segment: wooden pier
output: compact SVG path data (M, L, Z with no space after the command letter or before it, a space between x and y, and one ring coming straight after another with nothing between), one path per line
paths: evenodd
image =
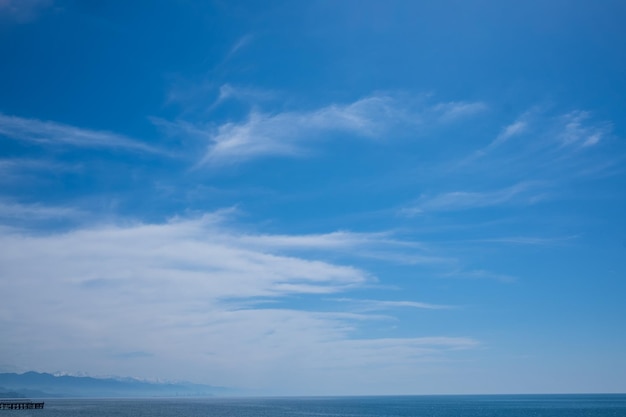
M36 409L44 409L44 402L35 402L28 400L0 400L0 410L13 410Z

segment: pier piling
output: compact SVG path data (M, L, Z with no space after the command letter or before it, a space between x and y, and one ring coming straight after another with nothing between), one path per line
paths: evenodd
M0 410L12 410L35 409L44 409L44 402L35 402L28 400L17 400L1 401L0 399Z

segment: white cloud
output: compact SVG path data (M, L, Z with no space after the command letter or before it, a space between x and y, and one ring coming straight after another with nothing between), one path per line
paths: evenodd
M501 129L500 133L485 148L477 151L470 159L483 156L488 152L507 142L512 138L525 134L530 130L531 125L531 121L539 111L539 108L534 108L527 111L510 124Z
M573 111L560 117L558 120L561 130L557 137L564 146L569 146L590 147L596 145L611 132L611 125L607 123L595 124L589 123L590 113L583 111Z
M242 234L226 226L223 213L215 213L196 219L178 219L162 224L136 224L83 228L63 233L27 234L17 229L5 228L0 235L0 293L12 295L0 303L0 324L9 343L0 344L0 357L14 358L14 367L28 365L40 370L88 371L93 374L113 373L146 377L167 376L226 385L273 389L305 393L314 379L319 392L331 393L331 388L322 382L335 377L335 392L362 392L366 388L355 380L365 371L385 382L393 382L396 363L416 367L424 361L444 359L451 350L474 348L478 342L465 337L423 338L355 339L353 333L364 320L382 320L381 316L367 313L317 312L289 306L266 308L256 300L275 300L290 304L293 299L340 293L372 283L376 279L364 269L303 256L293 256L282 253L290 243L300 242L300 248L320 248L333 251L362 244L388 246L386 235L376 244L377 235L351 236L346 232L308 237L279 235L273 243L271 235ZM384 307L443 308L439 306L407 301ZM122 358L122 352L146 352L130 362ZM352 388L341 390L340 383Z
M401 126L412 129L421 124L451 122L461 117L477 113L485 108L485 104L457 102L444 103L416 108L415 103L388 95L373 95L348 104L334 104L311 111L294 112L284 112L273 114L252 111L246 121L225 123L218 127L211 136L211 142L202 164L214 164L240 162L255 158L273 155L294 156L307 153L306 143L326 138L334 134L344 134L354 137L381 138Z
M403 209L402 213L406 215L414 215L429 211L453 211L495 206L517 202L515 203L531 204L542 197L536 191L538 183L522 182L512 186L492 191L483 191L479 192L467 191L459 191L443 193L432 197L424 196L415 204Z
M344 231L331 232L333 233L320 234L298 235L244 235L237 237L240 242L254 247L279 249L286 250L297 250L326 249L335 250L346 249L351 250L356 248L375 247L379 247L383 244L388 246L418 248L423 247L419 243L397 240L389 232L379 233L359 233Z
M220 126L212 139L213 144L209 148L203 162L208 163L243 161L256 157L272 155L297 155L306 152L301 143L317 138L322 134L330 132L342 132L359 136L374 137L381 133L388 123L393 123L393 119L402 117L395 108L391 98L374 96L360 100L348 105L333 105L309 112L286 112L273 115L253 112L244 123L228 123Z
M488 108L486 104L481 102L451 102L447 103L442 103L438 104L433 107L434 112L438 114L442 121L452 121L457 119L474 115L483 112Z
M528 122L524 120L518 120L505 127L492 143L490 147L496 146L506 141L512 137L519 135L526 131L528 128Z
M363 312L370 311L375 311L391 309L404 308L427 309L432 310L447 309L454 308L453 306L405 300L383 300L361 299L339 298L335 301L350 303L357 311Z
M491 151L509 142L513 138L522 136L525 142L517 145L517 150L506 158L514 163L521 158L523 163L532 165L541 163L558 167L558 163L574 155L577 150L596 146L609 137L612 130L611 122L594 122L589 112L578 110L552 117L547 116L545 107L535 106L522 114L512 123L504 127L497 136L484 148L476 151L473 155L464 160L461 165L465 166L485 156ZM497 157L501 158L505 154L499 153Z
M50 121L44 121L0 114L0 135L18 140L48 145L65 145L81 147L110 148L115 148L154 153L163 153L160 150L122 135L104 131L89 130Z
M576 178L598 178L616 175L621 172L623 156L617 147L612 132L612 122L594 120L591 113L578 110L563 114L549 115L545 107L536 106L520 115L514 122L502 128L498 135L487 145L473 152L462 160L453 162L448 165L448 170L475 176L477 182L482 182L486 178L492 178L495 171L501 179L507 179L512 182L536 180L550 182L556 191L558 184L572 183ZM558 187L560 192L566 187Z
M359 233L339 231L325 234L315 234L295 236L285 235L247 235L238 237L239 243L252 247L278 249L291 252L306 251L332 251L355 257L375 259L401 264L437 264L450 263L452 259L432 254L426 246L418 242L397 240L389 233Z

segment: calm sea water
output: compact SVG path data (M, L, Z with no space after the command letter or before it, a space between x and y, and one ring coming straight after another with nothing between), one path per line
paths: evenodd
M414 396L392 397L343 397L321 398L190 399L114 400L46 400L45 410L0 411L0 417L79 417L124 417L128 416L183 417L390 417L584 417L626 417L626 395L518 395L514 396Z

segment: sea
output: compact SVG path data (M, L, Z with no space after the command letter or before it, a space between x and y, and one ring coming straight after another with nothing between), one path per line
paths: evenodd
M0 417L128 417L311 417L595 417L626 417L626 394L595 395L504 395L482 396L400 396L366 397L244 398L168 399L46 399L44 410L0 410Z

